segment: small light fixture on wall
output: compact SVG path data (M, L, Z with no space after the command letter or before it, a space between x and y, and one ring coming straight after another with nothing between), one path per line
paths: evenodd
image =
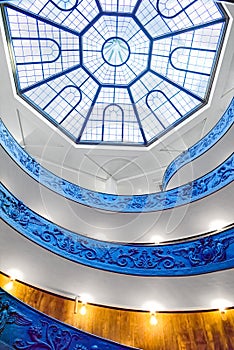
M212 307L213 307L219 310L222 320L227 320L227 314L226 316L227 308L228 308L232 306L232 303L229 301L225 299L216 299L212 301Z
M74 312L74 314L77 314L78 312L82 315L85 315L87 312L87 305L88 301L91 302L93 298L89 295L87 294L83 294L75 297ZM79 309L79 303L81 303L81 307Z
M86 303L82 303L81 307L79 311L79 312L81 315L85 315L87 312Z
M157 317L156 316L156 312L154 311L155 312L150 312L150 323L152 326L156 326L158 323Z
M78 310L78 308L79 296L76 296L75 299L74 310L74 314L77 314Z
M210 230L215 231L219 231L221 230L227 225L225 221L220 219L219 220L215 220L211 222L210 221L209 228Z
M222 320L225 321L227 320L227 315L226 314L227 310L225 309L219 309Z
M150 325L155 326L158 324L157 313L157 311L161 310L160 311L165 309L164 306L156 301L148 301L143 304L143 309L149 311L150 319L149 318Z
M21 271L16 269L12 269L8 271L9 277L9 281L2 287L7 291L11 291L13 289L14 285L14 281L17 279L22 279L23 275Z
M7 291L11 291L13 289L14 283L14 279L10 278L10 281L6 283L3 287L3 289L5 289Z
M156 245L160 244L163 240L163 237L159 235L155 235L151 237L150 242Z

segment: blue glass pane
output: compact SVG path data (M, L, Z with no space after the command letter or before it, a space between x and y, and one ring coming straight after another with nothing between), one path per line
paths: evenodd
M197 1L185 0L159 0L155 1L147 0L142 1L136 14L141 23L142 23L153 38L155 38L166 35L178 30L184 30L188 28L192 28L199 25L204 25L205 23L214 21L218 19L222 19L223 17L222 13L214 2L210 1L196 0Z
M112 12L117 12L131 13L134 9L137 2L137 0L101 0L99 1L103 11Z
M98 86L92 78L84 71L80 67L72 72L52 80L26 92L25 95L31 101L37 105L42 113L44 112L58 124L65 128L65 130L75 137L78 135L80 130L91 107L93 99L97 90Z
M151 66L152 70L168 78L177 84L184 87L199 96L203 98L206 93L209 80L211 75L216 53L220 38L220 33L224 24L220 23L196 29L193 29L187 32L164 38L154 41L152 55Z
M217 62L227 20L221 6L211 1L195 0L146 0L142 1L132 0L36 0L17 0L5 6L6 28L10 42L17 83L18 93L31 103L49 120L77 143L119 143L147 145L182 121L207 102L208 94Z
M47 0L16 0L13 4L24 10L40 16L40 18L52 21L56 24L64 26L63 28L69 29L79 33L95 18L98 13L97 5L95 0L80 0L82 1L74 0L53 0L55 1Z
M14 9L9 8L8 11L8 18L11 25L10 27L11 33L12 44L17 71L18 79L20 88L23 89L51 76L62 72L80 63L79 52L79 37L54 26L48 24L32 16L21 13Z

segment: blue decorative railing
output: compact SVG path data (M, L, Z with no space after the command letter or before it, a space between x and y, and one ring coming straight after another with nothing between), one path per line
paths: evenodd
M234 121L234 97L229 106L221 118L215 126L200 140L192 146L182 153L170 163L165 172L163 177L162 186L163 190L165 190L169 182L175 173L185 165L197 158L203 154L217 143L233 125Z
M113 350L136 349L132 347L119 344L90 334L74 328L50 317L32 308L0 289L0 342L9 346L13 349L20 350L103 350Z
M44 168L26 152L22 148L11 135L4 125L0 120L0 132L1 144L6 151L23 170L36 180L53 191L63 196L80 204L108 211L125 212L139 213L140 212L150 212L169 209L190 203L205 197L215 192L229 184L234 180L234 176L233 155L222 164L209 173L191 182L176 188L167 191L141 195L116 195L92 191L81 187L57 176Z
M58 226L49 221L32 211L10 193L6 188L0 185L1 205L1 216L10 226L32 241L54 253L75 262L91 267L124 274L148 276L175 276L192 275L210 272L234 267L234 227L228 229L220 233L178 243L162 245L132 244L125 244L101 241L89 238L72 232Z

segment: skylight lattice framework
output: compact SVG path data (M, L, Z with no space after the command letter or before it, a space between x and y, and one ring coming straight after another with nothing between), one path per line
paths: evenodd
M13 5L4 5L4 13L10 40L18 93L54 124L77 143L149 144L186 118L207 102L208 96L227 22L227 18L219 4L200 0L146 0L142 1L118 0L36 0L32 2L28 0L16 0Z

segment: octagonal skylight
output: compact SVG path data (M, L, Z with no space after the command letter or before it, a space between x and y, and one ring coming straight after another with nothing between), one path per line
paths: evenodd
M207 102L208 95L225 30L226 18L221 6L211 1L195 0L137 0L15 0L13 4L3 6L11 48L18 93L48 119L77 143L141 144L146 146L182 121Z

